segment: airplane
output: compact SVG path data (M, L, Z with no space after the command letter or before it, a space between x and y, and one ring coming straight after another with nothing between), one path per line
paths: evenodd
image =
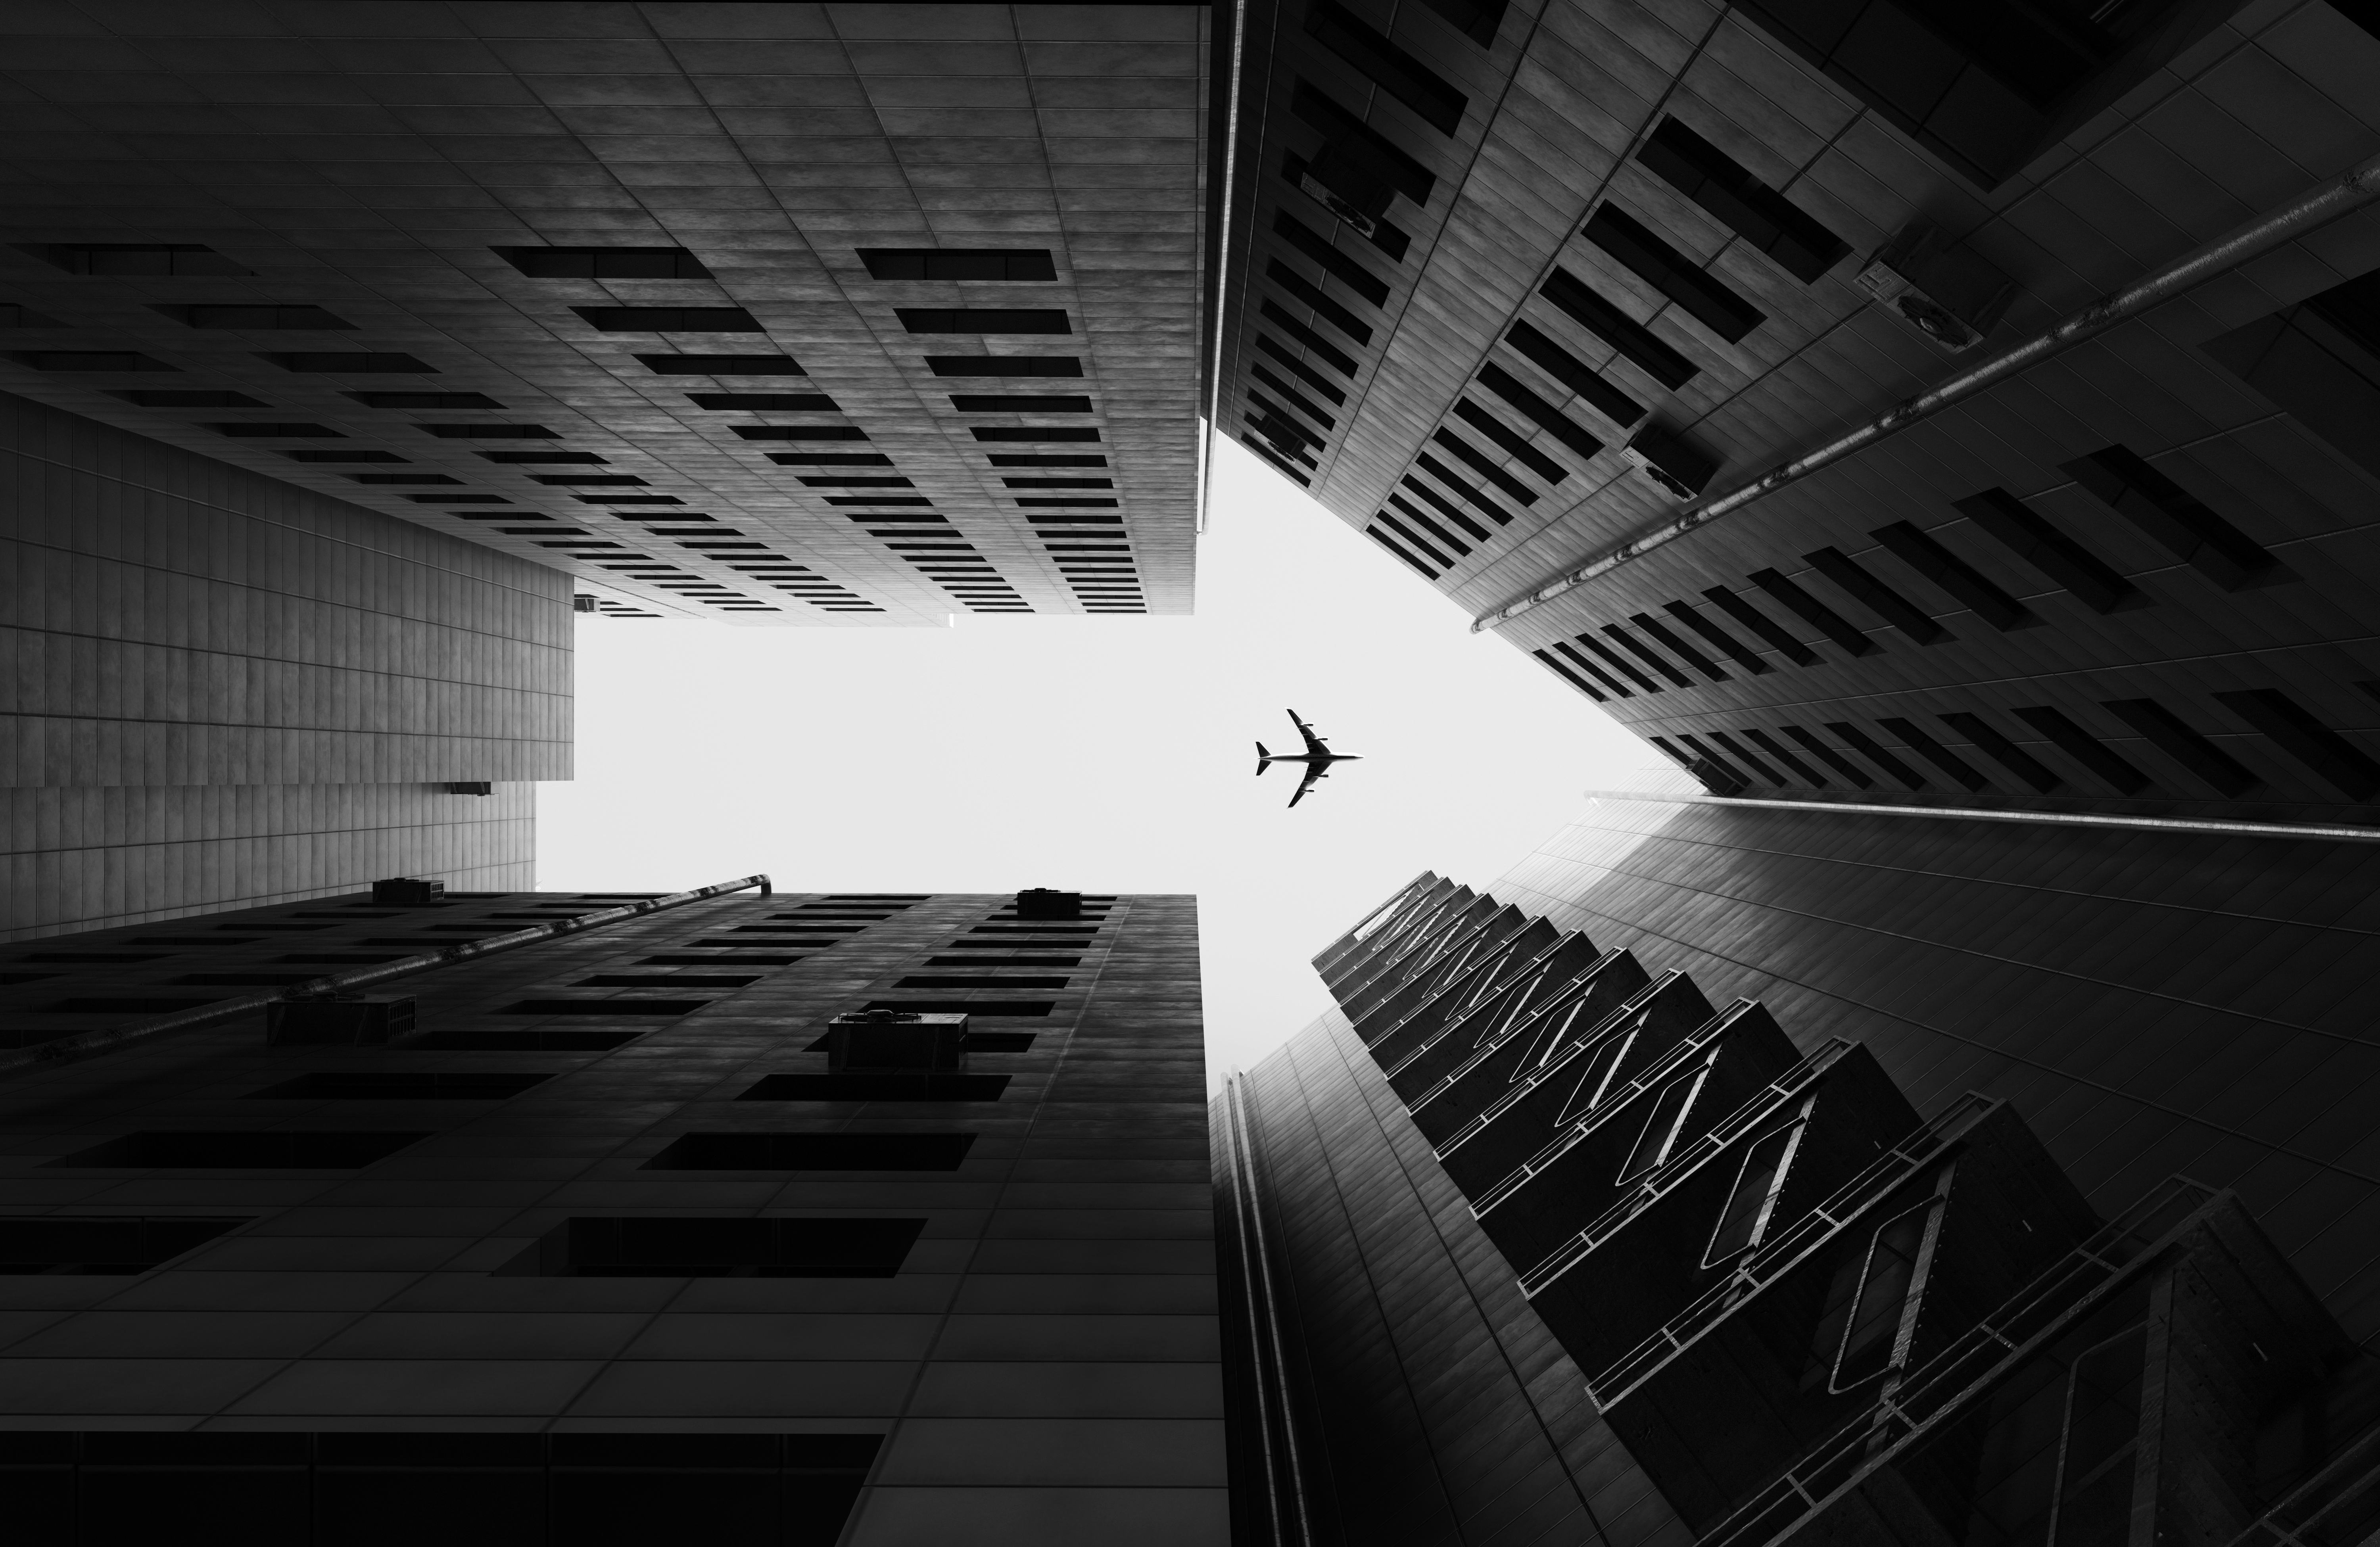
M1304 755L1271 754L1260 741L1256 744L1260 761L1257 771L1259 776L1275 761L1306 763L1307 772L1289 802L1289 808L1293 808L1327 773L1328 766L1339 761L1361 761L1357 755L1331 753L1323 739L1292 710L1287 712L1303 737L1306 749Z

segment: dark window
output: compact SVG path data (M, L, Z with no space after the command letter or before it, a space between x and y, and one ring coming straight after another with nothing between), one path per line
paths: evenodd
M480 1032L462 1031L432 1031L420 1034L407 1042L407 1049L501 1052L610 1051L633 1041L644 1033L625 1030L533 1029ZM724 944L718 942L696 942L708 944Z
M576 474L541 475L531 474L531 481L541 485L569 487L600 486L645 486L648 481L635 475Z
M570 309L590 326L601 332L722 332L759 333L766 330L747 310L736 307L579 307Z
M2214 698L2352 799L2365 801L2380 791L2380 764L2282 692L2272 689L2217 692Z
M695 1133L684 1135L664 1147L647 1165L646 1169L938 1171L956 1170L977 1138L972 1133Z
M1590 460L1605 447L1600 439L1568 419L1562 411L1493 362L1482 366L1478 377L1480 384L1508 402L1552 435L1584 461ZM1597 393L1619 400L1612 407L1624 408L1637 418L1643 411L1541 334L1523 323L1512 331L1513 346L1594 407L1597 399L1580 391L1582 382L1591 384ZM1560 357L1553 363L1576 369L1579 381L1560 375L1548 361L1523 346L1524 334Z
M2239 798L2260 783L2252 773L2162 704L2153 699L2103 700L2103 706L2164 752L2227 797Z
M793 411L840 412L835 402L826 395L811 393L706 393L686 395L695 407L707 410ZM863 433L837 429L838 432L852 438L866 438Z
M1442 570L1418 557L1405 546L1381 530L1379 525L1366 527L1366 534L1399 559L1428 579L1435 579ZM1432 554L1431 557L1442 566L1445 562L1443 555ZM1416 542L1413 545L1427 552L1426 546ZM1411 542L1410 534L1406 534L1406 541Z
M1079 414L1095 412L1092 401L1087 396L1026 395L1004 396L975 395L952 395L951 401L957 411L965 413L1010 413Z
M2380 270L2355 278L2207 342L2205 352L2368 471L2380 473Z
M1308 33L1411 108L1430 126L1451 137L1459 127L1468 101L1464 94L1410 54L1331 0L1309 0L1305 25Z
M1824 726L1911 791L1920 791L1925 787L1924 778L1851 722L1829 722Z
M480 457L493 463L507 465L552 465L556 464L607 465L607 459L596 454L585 452L552 451L508 452L496 451L476 453Z
M1002 377L1080 378L1084 373L1077 357L1042 356L928 356L924 362L937 377Z
M1601 627L1601 632L1651 666L1676 688L1688 688L1694 684L1664 657L1634 638L1618 625L1606 625Z
M1437 492L1408 475L1401 481L1402 486L1415 493L1441 516L1478 541L1486 541L1490 535L1488 530ZM1390 505L1420 519L1422 514L1400 495L1391 493Z
M420 1132L170 1131L152 1130L127 1134L99 1145L47 1162L47 1166L84 1168L361 1169L430 1135Z
M1764 314L1734 294L1728 286L1619 207L1607 203L1591 217L1581 235L1729 343L1737 343L1767 320Z
M1557 267L1541 287L1541 294L1571 317L1669 389L1680 389L1698 372L1693 362L1566 269Z
M1416 457L1416 465L1485 513L1500 526L1509 525L1512 518L1474 485L1458 475L1429 453L1424 451ZM1419 487L1409 478L1404 481L1408 486Z
M2148 786L2149 780L2140 770L2061 712L2046 706L2016 708L2012 713L2071 757L2125 794L2133 794Z
M1313 356L1342 374L1352 378L1357 368L1356 361L1306 324L1292 315L1276 302L1268 298L1260 303L1261 315L1310 351Z
M107 395L136 406L151 408L260 408L270 406L241 393L215 390L161 389L113 389Z
M1704 1071L1699 1070L1670 1081L1658 1095L1636 1140L1615 1180L1622 1186L1657 1168L1668 1157L1704 1078Z
M2186 563L2229 591L2289 577L2275 556L2173 481L2123 446L2111 446L2063 465L2061 469Z
M1548 483L1557 485L1568 478L1568 469L1538 451L1527 438L1513 432L1487 409L1467 397L1457 402L1453 413Z
M350 474L344 475L350 481L368 485L458 485L463 481L447 474Z
M1367 347L1372 337L1372 329L1346 308L1329 297L1318 286L1278 260L1270 260L1266 267L1267 277L1299 303L1307 307L1319 318L1336 328L1360 347Z
M1301 78L1295 81L1291 104L1293 114L1334 139L1342 139L1361 147L1366 160L1377 166L1392 187L1418 207L1427 205L1437 179L1423 165L1356 116Z
M1698 650L1679 637L1648 613L1631 614L1631 621L1658 643L1714 681L1731 680L1726 672Z
M357 327L322 307L313 305L239 304L190 304L153 306L156 311L194 329L299 330L345 331Z
M1723 732L1708 731L1703 734L1715 748L1751 770L1764 782L1781 786L1787 782L1773 770Z
M1803 1126L1797 1124L1755 1139L1747 1148L1706 1251L1703 1268L1719 1267L1760 1242L1764 1236Z
M983 975L963 976L928 974L905 976L892 985L898 989L1029 989L1050 990L1066 988L1070 980L1063 976L1003 976Z
M1989 782L1972 766L1912 721L1902 718L1880 718L1878 724L1902 740L1905 745L1971 791L1984 789Z
M2032 756L1977 714L1961 712L1939 715L1945 724L2040 793L2048 793L2059 787L2063 781L2049 768Z
M370 408L419 410L501 409L506 406L484 394L471 392L351 391L341 395Z
M865 441L869 439L863 430L849 426L733 426L734 434L749 441Z
M2012 596L1953 554L1934 537L1905 520L1877 529L1869 533L1884 547L2001 631L2010 630L2038 621Z
M1880 1224L1873 1236L1834 1359L1830 1389L1839 1391L1882 1374L1900 1362L1899 1334L1917 1277L1918 1266L1937 1205L1930 1202Z
M1056 277L1050 250L859 249L856 252L873 280L890 281L1053 282Z
M1346 394L1284 347L1269 337L1259 335L1256 341L1258 348L1271 355L1318 394L1336 406L1344 406Z
M1530 653L1544 665L1597 702L1609 701L1605 694L1544 650L1536 650Z
M1452 24L1483 48L1492 48L1500 21L1506 8L1505 0L1424 0L1427 7Z
M1646 693L1658 694L1663 690L1649 677L1608 647L1589 635L1583 634L1575 637L1574 643L1596 656Z
M1848 245L1712 143L1673 117L1665 117L1636 155L1640 163L1805 284L1814 283L1851 250Z
M665 375L701 374L718 376L745 375L806 375L802 366L792 358L780 355L695 354L639 354L633 357L650 371Z
M491 250L526 276L542 278L630 279L710 278L709 271L687 250L680 248L578 247L573 248L501 247Z
M853 1277L895 1277L926 1223L921 1219L847 1217L749 1219L653 1216L583 1217L570 1218L500 1273L561 1276Z
M916 335L973 334L978 335L1067 335L1072 333L1067 311L1059 309L978 308L897 308L895 313L907 332Z
M1857 789L1873 789L1876 782L1863 770L1844 757L1840 751L1825 743L1813 733L1796 725L1785 725L1777 728L1798 742L1814 756L1834 770Z
M1445 428L1433 432L1432 441L1524 506L1534 505L1538 496L1532 488L1508 472L1499 464Z
M1725 757L1687 733L1673 733L1677 742L1682 745L1688 770L1704 782L1708 792L1725 796L1740 795L1752 782Z
M76 243L19 245L18 250L71 274L105 276L171 277L201 276L255 276L254 272L201 244L176 244Z
M249 1222L246 1217L133 1216L80 1217L47 1215L0 1220L0 1275L58 1274L129 1274L146 1272Z
M1369 213L1370 230L1350 225L1392 262L1402 263L1409 250L1411 238L1407 233L1384 218L1384 213ZM1315 164L1293 152L1283 152L1282 177L1293 188L1312 198L1306 180ZM1322 165L1325 172L1332 169L1327 153L1335 151L1343 161L1352 159L1359 163L1369 163L1366 148L1343 142L1327 147ZM1382 176L1378 180L1393 183L1393 178Z
M1555 651L1566 656L1611 691L1617 697L1623 700L1634 696L1632 690L1585 655L1572 643L1557 641L1551 646Z
M1825 547L1802 555L1816 571L1863 603L1886 622L1898 627L1919 645L1929 645L1949 636L1935 619L1835 547Z
M1338 249L1329 238L1318 233L1285 212L1277 212L1273 229L1301 253L1317 262L1321 269L1375 308L1385 308L1390 297L1390 286L1352 258Z
M288 372L302 373L439 373L438 369L407 353L388 351L344 351L340 352L268 352L257 356Z
M12 352L6 357L29 369L47 372L174 372L179 369L134 351L87 351L37 350Z
M682 1017L703 1008L708 1000L647 1000L616 998L609 999L540 999L517 1001L494 1013L530 1016L589 1016Z
M487 1101L509 1099L552 1077L550 1073L507 1073L489 1071L431 1072L314 1071L251 1093L251 1099L460 1100Z
M1470 547L1416 511L1408 511L1408 518L1429 537L1427 541L1394 514L1382 510L1378 517L1379 522L1440 567L1450 566L1453 561L1448 554L1459 557L1468 554Z
M770 1101L898 1101L967 1102L999 1100L1013 1077L1003 1074L804 1074L768 1075L737 1095L737 1100ZM963 1006L967 1014L989 1014L989 1006Z
M232 438L346 438L344 433L319 423L284 422L218 423L205 426L218 433Z
M541 440L561 438L557 432L540 425L488 423L484 424L456 423L453 424L420 424L414 427L434 437L443 439L514 440L528 439Z
M1700 635L1745 669L1755 675L1768 673L1774 669L1755 652L1684 602L1674 601L1663 603L1664 610L1675 619Z
M1259 361L1251 364L1251 374L1255 380L1267 387L1279 398L1326 432L1336 429L1335 418L1282 381Z
M767 454L767 459L774 464L787 466L844 466L889 467L892 465L889 457L874 453L792 453L778 452Z
M509 501L502 496L488 494L468 494L437 495L418 494L406 496L414 503L445 505L480 504L488 505L510 505ZM491 518L516 519L533 518L526 515L508 515Z
M2054 582L2071 592L2094 609L2105 615L2140 598L2136 590L2115 569L2004 490L1993 489L1953 502L1955 506L1979 528Z
M972 1017L1044 1017L1055 1008L1055 1001L932 1000L870 1000L862 1009L883 1009L919 1014L946 1013L966 1014ZM1037 930L1025 932L1056 932L1047 930Z
M1822 788L1828 786L1827 779L1806 764L1767 732L1757 729L1746 729L1741 733L1805 783Z
M1847 620L1778 571L1766 568L1748 577L1753 583L1789 610L1815 627L1854 657L1876 653L1881 648ZM1718 602L1718 591L1706 591L1705 594ZM1748 624L1750 618L1736 615ZM1718 603L1725 609L1728 602Z

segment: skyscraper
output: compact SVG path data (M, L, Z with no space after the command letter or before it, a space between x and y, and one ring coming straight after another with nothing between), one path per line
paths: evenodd
M155 1539L286 1543L694 1540L745 1543L1226 1540L1193 903L1182 897L750 895L746 880L724 895L665 899L515 892L398 903L355 898L228 913L201 925L100 932L7 961L10 1159L1 1181L0 1484L13 1541L60 1547ZM158 1017L528 931L516 948L169 1036L138 1035Z

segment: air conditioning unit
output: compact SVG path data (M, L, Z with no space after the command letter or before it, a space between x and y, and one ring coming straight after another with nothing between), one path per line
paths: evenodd
M966 1070L967 1016L954 1013L909 1013L873 1009L836 1017L827 1028L830 1074L953 1073Z
M593 613L597 611L599 599L595 595L585 593L577 593L573 596L574 611L581 613Z
M1081 915L1081 894L1037 888L1018 892L1015 899L1016 916L1020 919L1055 920L1060 919L1078 919Z
M273 1003L267 1006L266 1041L272 1046L305 1044L383 1045L412 1033L416 1024L416 997L407 995L379 997L327 997Z
M1623 458L1649 480L1678 500L1690 500L1701 492L1718 469L1718 460L1687 443L1679 435L1649 422L1621 449Z
M1961 353L1980 343L1999 320L2014 294L2013 281L1968 250L1949 245L1937 226L1920 220L1905 227L1874 255L1856 280L1876 303L1899 314L1947 352Z
M1392 177L1377 151L1354 130L1343 130L1330 138L1303 168L1298 178L1299 189L1329 209L1334 217L1368 238L1375 233L1378 223L1386 213L1395 191Z
M427 906L442 904L444 893L443 882L408 878L390 878L375 881L372 884L371 901L376 904L391 904L404 906Z
M492 795L492 783L489 781L453 781L446 784L445 789L448 794L484 797Z

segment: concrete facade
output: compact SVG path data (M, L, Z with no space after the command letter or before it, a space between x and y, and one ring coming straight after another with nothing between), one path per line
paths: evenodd
M382 1046L267 1045L261 1023L236 1022L11 1080L7 1175L1 1177L0 1454L18 1539L61 1544L123 1540L108 1511L209 1540L379 1541L376 1509L421 1538L516 1543L561 1529L606 1543L674 1531L719 1542L1223 1542L1227 1532L1193 901L1184 897L1087 898L1083 918L1037 924L1001 896L745 895L698 902L376 988L419 997L416 1034ZM621 898L516 892L402 909L355 899L228 913L200 931L87 933L71 952L14 953L3 1008L15 1045L613 906ZM861 1270L772 1272L542 1258L587 1218L884 1233L899 1237ZM965 1010L976 1034L959 1085L853 1090L819 1045L830 1018L874 1004ZM213 1232L155 1263L41 1267L44 1224L134 1218ZM754 1520L728 1483L775 1500ZM84 1527L56 1504L82 1488Z

